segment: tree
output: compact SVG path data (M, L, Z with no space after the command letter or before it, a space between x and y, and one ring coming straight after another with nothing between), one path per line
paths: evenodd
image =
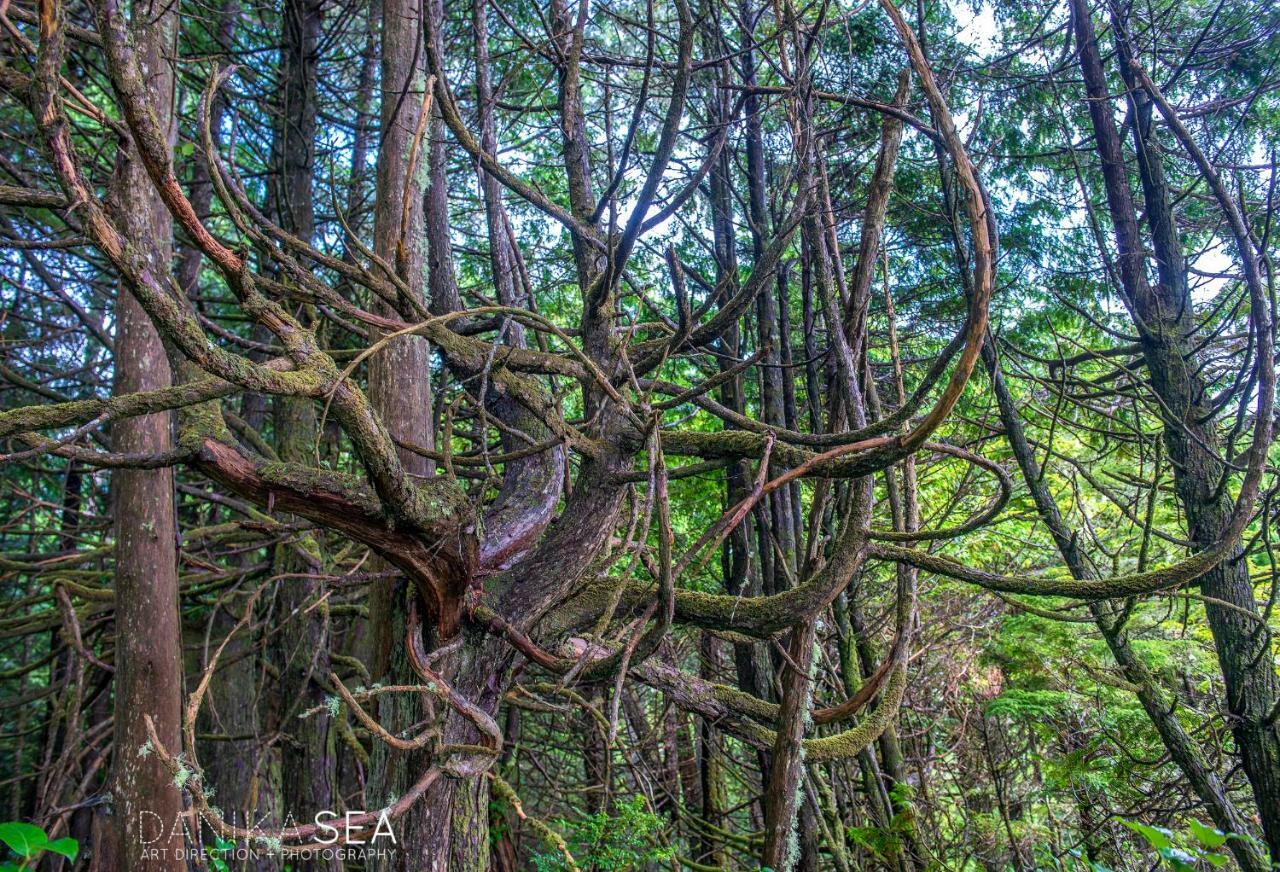
M163 465L155 469L120 469L114 477L116 635L114 740L118 749L113 758L116 839L117 862L129 869L180 869L182 796L171 775L151 751L153 740L176 745L181 731L182 676L173 473ZM128 87L154 121L152 146L166 161L174 133L174 73L164 54L176 35L176 15L159 7L139 6L129 20L113 19L122 63L132 66ZM159 274L168 273L172 256L172 231L165 205L146 176L140 149L123 151L112 183L122 234L132 241L134 258ZM113 393L126 395L172 388L173 376L163 337L126 281L116 293ZM163 408L154 414L124 418L112 424L111 449L119 455L162 455L172 449L172 413ZM55 18L50 32L42 32L42 42L57 53L61 23ZM160 861L147 859L148 846L168 849ZM98 851L94 857L105 869L111 862ZM152 703L144 710L136 703L145 697Z
M14 603L0 617L0 705L23 716L11 738L12 817L79 838L99 868L177 868L190 848L213 866L412 869L627 868L666 862L697 868L1136 868L1150 848L1175 869L1199 859L1259 871L1280 859L1272 448L1275 386L1270 253L1278 21L1265 9L1003 4L971 14L942 4L860 7L681 0L593 4L233 2L156 8L42 0L0 12L12 55L0 67L0 238L6 306L0 413L8 519L0 528L0 579ZM120 838L86 826L111 772ZM177 822L158 843L136 831L141 812Z

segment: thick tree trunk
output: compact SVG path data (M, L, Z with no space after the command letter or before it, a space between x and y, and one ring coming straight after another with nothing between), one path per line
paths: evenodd
M761 865L779 872L791 872L799 860L801 846L799 812L804 796L802 742L812 706L815 630L813 621L809 621L792 628L788 651L788 661L780 670L782 696L765 797L765 831Z
M382 138L377 166L374 242L374 252L387 263L394 264L415 299L424 302L427 238L424 228L423 198L427 187L428 162L422 147L411 164L411 154L423 109L426 83L422 4L408 0L386 0L382 5L381 99ZM369 360L369 393L392 435L429 448L433 441L429 345L421 337L399 337ZM433 467L428 460L404 448L398 452L407 475L428 475Z
M498 179L481 169L476 168L483 197L492 273L498 303L507 306L520 305L522 295L518 292L517 253L512 242L509 224L503 204L503 187ZM489 0L473 0L473 26L475 42L476 95L481 147L490 154L497 154L499 145L495 120L493 86L491 81L487 7ZM522 345L523 327L513 323L507 329L511 344Z
M726 762L721 735L715 727L704 720L699 719L699 762L701 782L702 806L700 813L701 819L710 827L722 830L726 827L726 813L729 806L725 774ZM716 837L713 832L700 833L694 860L708 866L722 868L727 865L727 856L722 839Z
M180 747L182 672L173 471L167 469L118 471L114 473L116 652L113 784L121 866L128 870L185 870L181 793L150 747L145 718L152 718L158 737L170 748ZM164 345L149 317L128 290L122 287L116 296L115 395L166 388L173 380ZM172 247L171 221L140 161L132 153L115 180L121 219L160 275L169 272ZM144 3L133 10L136 45L153 109L165 130L172 129L174 79L168 56L173 50L177 15L174 6ZM163 452L172 446L171 414L154 414L113 423L113 450L121 452Z
M447 753L432 761L428 752L392 752L386 764L392 794L402 795L404 782L421 774L428 765L439 765L445 774L436 780L418 803L395 826L397 845L393 851L380 850L371 868L393 872L485 872L490 866L489 821L490 780L479 774L478 760L470 760L465 752ZM505 685L505 670L511 656L503 641L467 635L460 647L435 665L449 679L455 691L489 714L496 711ZM440 718L441 746L477 746L482 740L473 723L449 708Z
M747 90L743 110L745 120L749 226L752 243L753 266L762 258L770 232L770 219L766 198L767 181L759 98L750 90L756 86L755 53L751 46L756 37L751 29L742 36L742 84ZM780 344L787 339L779 334L779 295L763 289L756 299L757 347L765 351L764 364L759 370L762 422L779 427L785 426L783 372L780 366ZM773 566L779 551L786 557L794 557L795 549L790 523L789 490L781 489L769 495L757 508L758 555L763 577L764 593L773 594L785 589L787 575L782 568ZM742 0L740 7L741 21L754 22L758 16L751 0ZM776 552L773 543L775 536L779 544Z
M422 118L427 85L423 3L412 0L386 0L382 3L381 66L381 143L377 168L373 251L396 269L417 301L424 303L428 240L424 228L424 199L429 171L426 142L413 146ZM399 337L369 361L369 397L393 436L430 448L433 440L429 347L420 336ZM453 815L455 783L444 777L396 823L397 846L391 851L379 851L371 867L384 870L444 870L450 868L441 856L441 840ZM417 596L411 585L399 578L376 581L371 592L369 611L373 640L372 678L385 684L418 684L405 648L408 597ZM364 803L371 808L388 806L405 793L432 762L430 751L396 751L375 740ZM394 694L380 697L375 716L386 729L398 735L429 716L420 694ZM433 467L425 458L403 449L398 453L407 475L429 475ZM487 823L487 807L481 807L480 816Z
M377 144L374 139L377 125L374 115L374 90L378 83L381 6L380 0L373 0L366 9L365 34L353 108L355 113L352 147L352 166L346 198L346 220L353 227L362 226L361 219L368 210L368 182L370 175L367 164L370 148ZM339 754L337 762L336 787L340 796L354 798L363 794L367 776L367 757L353 754ZM341 638L340 654L364 664L372 663L372 629L368 621L358 621L347 627ZM356 263L357 257L348 240L344 239L343 258L349 262Z

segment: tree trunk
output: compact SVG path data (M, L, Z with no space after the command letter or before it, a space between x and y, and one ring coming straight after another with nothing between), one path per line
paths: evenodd
M116 650L113 786L119 834L119 862L125 870L183 870L182 795L151 748L144 717L152 718L158 738L170 748L180 748L182 670L173 471L164 468L152 470L121 469L114 473ZM118 395L167 387L173 379L163 342L147 314L131 293L122 288L117 295L114 393ZM160 275L169 272L172 247L171 219L132 148L115 181L121 219ZM176 6L142 3L134 9L133 32L152 107L172 144L174 79L168 56L173 49L177 21ZM112 449L119 452L162 452L172 447L171 414L163 413L121 420L113 424Z
M702 799L701 818L710 828L726 829L729 804L726 780L726 761L722 736L714 725L703 719L699 719L699 765ZM723 840L716 838L713 832L704 832L700 830L694 860L708 866L722 868L727 865L728 856L723 846ZM713 678L718 668L718 640L705 633L700 643L701 674L705 678Z
M423 205L429 167L421 143L415 153L414 142L424 107L426 85L423 4L412 0L384 0L382 7L381 96L381 143L377 168L373 251L394 266L419 304L425 301L426 238ZM399 337L369 360L369 396L392 435L430 448L432 440L429 347L420 336ZM396 849L376 854L372 867L384 870L449 869L440 856L440 842L452 816L454 783L443 778L396 823ZM386 684L418 684L405 648L408 598L417 594L404 578L375 581L370 597L369 616L373 639L372 678ZM404 794L432 762L430 751L399 752L374 741L365 803L370 808L386 807ZM428 717L420 694L391 694L380 697L375 716L388 731L399 734ZM429 475L432 465L425 458L403 449L398 452L406 474ZM487 823L487 808L481 807L480 816Z
M800 858L799 815L804 793L803 782L804 768L802 743L812 704L812 692L815 638L814 622L808 621L793 628L788 649L789 661L780 670L782 696L777 725L777 737L773 746L765 802L765 830L761 865L779 872L791 872Z

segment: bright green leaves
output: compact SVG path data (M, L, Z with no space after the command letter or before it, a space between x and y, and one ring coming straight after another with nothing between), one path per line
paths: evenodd
M1194 820L1189 825L1190 832L1196 840L1206 847L1211 848L1217 848L1223 845L1229 839L1227 835L1216 829Z
M0 825L0 839L21 857L27 858L32 857L41 851L48 842L47 836L42 829L34 825L20 822L7 822Z
M46 832L36 825L15 821L0 823L0 840L19 857L20 864L8 863L0 866L0 871L28 869L45 852L56 854L73 861L78 857L79 847L78 842L71 838L62 838L50 841Z
M1177 834L1167 828L1150 826L1133 821L1123 821L1124 825L1140 835L1157 853L1167 867L1178 872L1194 872L1205 867L1201 863L1217 869L1228 863L1228 856L1213 850L1222 846L1231 838L1244 838L1233 834L1227 834L1197 821L1192 821L1187 833Z
M216 837L214 845L205 847L205 854L214 872L230 872L231 868L226 858L235 850L235 843L222 837Z
M49 842L46 848L49 851L60 855L72 861L78 856L79 848L78 842L74 839L69 837L64 837L59 839Z
M1173 835L1171 831L1162 827L1155 827L1132 821L1123 821L1124 825L1140 835L1154 848L1158 850L1173 847Z

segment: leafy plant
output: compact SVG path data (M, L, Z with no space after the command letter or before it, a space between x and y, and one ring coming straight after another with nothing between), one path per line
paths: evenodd
M891 790L890 795L896 806L902 806L901 811L895 813L886 827L870 826L850 826L846 828L846 834L850 841L872 852L884 860L891 861L902 852L905 838L914 832L914 811L910 804L911 796L911 787L905 784L895 784Z
M1194 872L1204 864L1217 868L1225 866L1229 856L1219 850L1231 839L1250 840L1248 836L1223 832L1203 823L1192 821L1185 832L1177 833L1165 828L1145 825L1134 821L1123 821L1124 825L1140 835L1153 848L1168 867L1178 872Z
M15 872L33 867L38 860L46 853L56 854L73 861L78 857L79 845L75 839L66 837L50 841L46 832L38 826L26 822L11 821L0 823L0 839L18 856L18 863L8 862L0 865L0 872Z
M603 812L586 816L576 821L558 821L556 827L563 833L571 854L583 872L620 872L644 867L649 862L670 859L671 850L657 843L656 837L662 825L659 817L648 810L643 797L637 796L617 802L612 813ZM533 866L536 872L564 872L570 868L563 854L553 846L533 855Z
M235 843L220 836L215 838L214 846L205 846L205 853L214 872L229 872L230 867L225 858L228 853L234 850Z

